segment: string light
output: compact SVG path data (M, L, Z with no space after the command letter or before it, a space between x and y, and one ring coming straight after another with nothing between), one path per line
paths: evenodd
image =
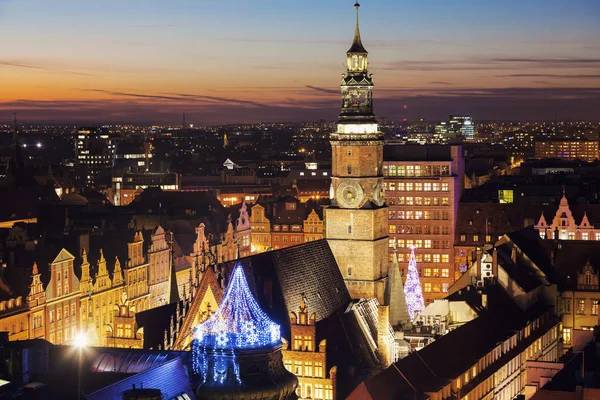
M407 279L404 287L406 303L411 321L412 322L421 311L425 308L421 285L420 283L416 259L414 251L414 247L412 247L408 265Z
M204 383L211 381L223 384L228 378L227 370L232 367L234 373L232 377L240 384L239 369L236 354L236 350L271 347L281 345L281 338L280 327L269 318L258 305L247 283L242 267L238 264L234 269L224 297L217 311L206 321L195 328L194 339L192 346L194 372L201 374Z

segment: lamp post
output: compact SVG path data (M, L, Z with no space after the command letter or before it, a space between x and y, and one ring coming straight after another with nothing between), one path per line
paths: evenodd
M83 351L87 345L87 337L85 333L81 332L74 337L73 345L77 348L78 354L78 383L77 400L81 399L81 379L82 359L82 355Z

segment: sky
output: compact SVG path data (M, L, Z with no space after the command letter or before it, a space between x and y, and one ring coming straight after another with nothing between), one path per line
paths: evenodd
M352 0L107 0L0 0L0 123L10 121L15 111L21 120L35 122L179 124L185 111L188 121L197 125L270 121L336 120L339 110L339 84L354 31L355 12ZM433 121L446 119L449 114L469 114L476 120L520 120L587 119L600 120L600 0L363 0L360 9L360 28L375 83L374 102L376 115L393 119L424 117Z

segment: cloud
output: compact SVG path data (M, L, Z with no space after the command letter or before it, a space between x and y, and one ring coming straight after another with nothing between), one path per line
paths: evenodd
M320 87L309 85L305 85L305 88L307 88L318 92L330 94L334 94L338 95L340 94L340 90L338 89L331 89Z
M447 85L451 85L451 83L443 81L432 81L428 83L432 84Z
M521 74L517 74L497 75L497 77L532 77L555 78L566 78L581 79L600 78L600 74L536 74L532 73L532 74L523 73Z
M17 62L13 61L6 61L0 60L0 65L11 67L31 69L41 70L45 71L70 74L86 76L92 76L92 74L85 73L74 71L64 69L54 68L47 67L28 63Z
M187 120L197 125L231 123L304 121L321 119L334 120L339 112L339 100L333 96L318 96L319 91L309 88L299 88L316 96L299 96L292 92L288 92L272 104L252 102L252 106L239 107L242 100L183 93L170 93L157 96L125 92L128 96L116 96L110 99L78 101L74 100L48 101L25 99L0 103L0 119L10 119L12 112L17 111L23 120L32 121L79 124L92 123L124 123L159 124L180 123L181 113L185 111ZM443 120L453 113L468 113L478 120L496 119L501 120L536 120L553 119L556 111L560 118L598 120L597 110L600 105L600 88L529 88L523 87L466 89L440 87L442 88L411 89L395 92L386 92L376 98L375 111L379 117L398 118L406 116L410 119L425 117L431 120ZM403 104L409 105L407 111L402 108ZM208 97L210 101L200 101L204 97Z
M574 57L552 58L494 57L493 58L471 57L466 57L459 60L400 60L389 62L381 67L385 70L426 71L467 71L490 70L511 70L521 71L525 69L587 69L600 67L600 58L580 58Z

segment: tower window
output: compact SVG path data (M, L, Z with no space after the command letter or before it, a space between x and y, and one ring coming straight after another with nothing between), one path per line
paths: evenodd
M348 234L352 234L352 225L348 225Z
M350 266L349 265L347 269L348 271L348 276L351 276L352 274L352 267Z
M348 149L348 156L352 156L352 150L350 149Z
M351 175L352 173L352 166L348 165L347 169L348 171L348 175Z

